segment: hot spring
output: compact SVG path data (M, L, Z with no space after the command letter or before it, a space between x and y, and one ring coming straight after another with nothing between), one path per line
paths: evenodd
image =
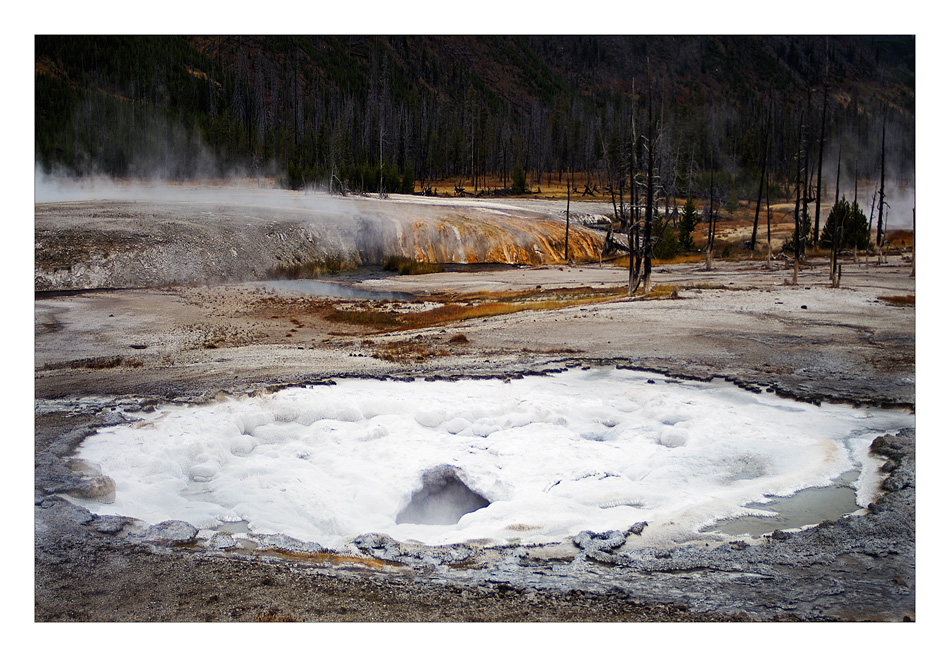
M81 502L95 513L131 516L152 523L178 518L206 530L237 526L258 533L280 533L337 550L361 534L375 532L434 545L469 541L538 543L561 541L582 531L624 530L639 522L649 523L641 538L646 544L688 540L721 520L774 515L763 503L808 489L840 486L843 476L857 508L866 506L878 490L880 462L867 451L875 436L915 424L909 412L826 404L816 406L742 390L730 384L684 381L605 366L513 380L428 381L342 380L335 385L288 389L272 394L194 407L168 407L137 415L135 423L103 429L83 442L77 455L116 481L114 503Z

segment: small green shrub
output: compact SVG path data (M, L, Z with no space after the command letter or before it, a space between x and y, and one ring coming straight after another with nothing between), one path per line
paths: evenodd
M511 192L516 195L520 194L524 194L527 192L526 181L526 173L524 169L521 165L516 163L512 173L512 181Z

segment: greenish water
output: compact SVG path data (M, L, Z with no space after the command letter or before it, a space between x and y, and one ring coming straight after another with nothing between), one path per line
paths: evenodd
M830 486L804 489L789 497L776 497L764 504L748 504L745 508L772 512L776 514L767 517L757 516L748 516L722 521L710 527L705 531L736 535L750 535L754 537L777 530L795 529L810 525L814 525L826 520L835 520L859 510L853 485L860 475L860 470L852 470L841 475Z

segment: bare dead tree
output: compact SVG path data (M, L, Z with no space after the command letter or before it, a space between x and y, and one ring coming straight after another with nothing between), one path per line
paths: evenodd
M606 143L602 135L602 145L604 153L604 160L607 170L608 180L610 181L609 186L609 190L614 212L614 221L620 218L617 207L615 193L612 181L613 181L613 176L611 170L609 153L606 146Z
M802 143L804 120L804 114L802 111L800 118L797 144L798 148L796 156L796 197L794 213L794 220L795 222L793 235L794 247L794 266L792 284L796 286L800 262L801 242L801 233L802 223L800 215L800 211L802 204Z
M853 207L853 211L856 212L857 210L857 190L858 186L857 179L857 163L855 163L855 175L854 186ZM859 264L858 249L857 242L859 241L855 238L854 245L854 261L856 265Z
M766 123L765 145L763 151L760 168L760 182L758 191L757 200L752 233L749 248L754 253L756 242L758 224L763 191L763 186L765 182L769 148L770 144L771 120L771 110L770 108Z
M712 257L715 235L717 211L715 210L714 191L714 177L710 170L709 195L709 201L707 209L707 217L709 224L707 238L705 269L708 271L712 269Z
M841 147L839 144L839 151L837 167L836 181L835 202L837 203L839 196L840 179L841 163Z
M871 248L871 235L874 223L874 214L877 203L878 193L876 189L872 195L870 215L868 221L868 234L865 252L866 262L866 269L869 265L869 256Z
M573 185L573 165L569 171L568 189L567 196L566 220L565 241L565 256L564 258L566 262L570 262L569 251L570 218L570 207L571 189Z
M916 256L916 229L915 206L912 210L912 228L913 234L912 257L912 266L910 276L910 278L915 278Z
M768 173L766 173L766 208L767 230L767 268L771 269L772 252L771 227L771 216L770 193L770 177Z
M649 292L651 286L652 270L652 232L654 212L655 172L655 130L653 114L653 100L652 76L648 57L647 61L648 75L648 120L646 140L647 149L646 196L646 208L643 247L643 277L644 293Z
M884 236L883 220L885 199L885 191L884 187L885 177L885 143L886 121L886 107L882 112L882 130L881 153L881 169L879 195L878 199L879 207L876 243L879 255L883 244Z
M636 139L637 140L635 121L636 110L635 95L635 78L631 87L633 101L631 115L631 146L630 169L631 201L631 220L629 224L628 244L630 249L628 276L628 296L633 296L640 283L640 270L639 219L639 203L635 196Z
M813 242L817 248L820 236L820 214L822 179L822 168L823 154L825 135L825 119L826 115L828 87L825 84L824 89L820 131L817 171L817 183L815 197L815 218Z

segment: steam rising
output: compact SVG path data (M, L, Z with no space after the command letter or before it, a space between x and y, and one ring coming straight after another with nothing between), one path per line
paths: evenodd
M422 487L414 493L408 504L396 517L396 523L407 523L441 525L454 525L465 515L489 505L489 500L471 490L460 479L457 471L449 466L439 466L424 473L422 477Z
M40 254L35 263L35 290L128 287L188 283L257 281L272 278L275 272L292 277L307 276L330 262L342 267L382 263L391 255L434 263L472 263L543 264L560 261L564 252L564 220L507 204L455 199L417 199L413 197L337 197L324 192L266 189L225 183L218 187L118 182L95 178L67 181L37 173L35 223ZM577 226L570 232L572 258L595 261L601 251L602 234ZM87 251L74 249L69 228L95 234Z

